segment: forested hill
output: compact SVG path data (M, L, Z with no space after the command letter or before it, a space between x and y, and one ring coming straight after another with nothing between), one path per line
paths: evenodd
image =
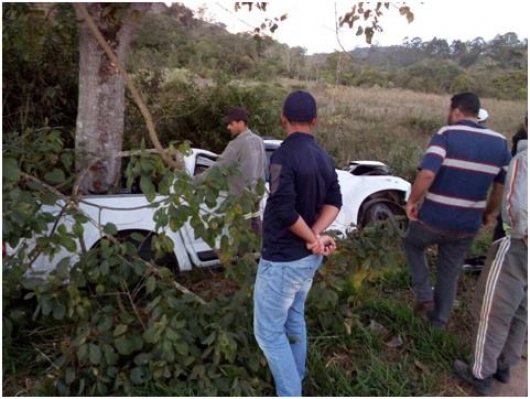
M281 76L303 80L320 81L355 86L371 87L376 85L382 87L398 87L426 92L449 93L465 90L473 90L482 96L506 99L527 99L527 71L528 63L527 38L520 38L514 33L499 33L491 42L478 37L470 41L448 41L436 38L425 42L417 37L406 41L400 46L359 48L349 53L337 52L329 54L306 55L305 49L298 47L292 48L266 37L257 36L252 33L240 34L229 34L221 24L214 24L198 20L180 4L168 9L160 9L158 13L145 16L139 29L130 66L139 69L186 69L204 78L215 78L221 75L267 81Z
M281 44L268 37L258 36L251 33L232 35L222 25L201 21L191 11L175 2L170 9L162 3L156 3L153 12L141 15L128 63L127 69L140 81L148 80L156 88L156 82L178 81L187 82L219 82L223 85L233 79L270 82L283 77L300 80L363 87L403 88L424 92L447 94L470 89L483 97L527 101L528 56L527 39L519 38L514 33L504 33L487 42L480 38L467 42L457 41L449 43L440 38L424 42L419 38L404 42L402 46L359 48L349 53L341 52L326 54L307 55L305 49ZM3 131L19 130L22 126L48 124L69 127L74 127L77 113L79 62L78 33L75 14L69 3L5 3L2 8L3 78L4 85L3 98L4 110Z

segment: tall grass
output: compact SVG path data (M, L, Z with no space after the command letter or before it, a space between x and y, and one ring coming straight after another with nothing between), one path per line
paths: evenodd
M294 89L304 88L312 92L316 97L319 109L319 125L314 133L335 158L338 166L343 166L352 160L368 159L381 161L389 164L396 174L410 180L414 177L416 167L431 136L441 127L445 125L451 96L423 93L400 89L372 88L363 88L306 83L301 87L300 82L283 80L283 85ZM503 133L509 140L519 128L527 111L527 103L523 102L489 99L482 99L482 106L491 114L487 124L493 129Z

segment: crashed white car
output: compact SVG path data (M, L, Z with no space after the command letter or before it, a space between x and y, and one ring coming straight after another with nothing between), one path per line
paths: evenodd
M369 224L396 214L403 214L402 206L410 193L410 183L398 177L391 175L387 166L383 163L372 161L351 162L345 170L337 170L338 177L343 199L343 206L337 218L329 230L334 230L344 235L353 228ZM135 194L128 193L113 195L88 195L83 197L79 203L81 209L102 226L112 222L118 229L118 236L123 239L129 237L134 233L139 233L148 238L139 249L141 257L152 258L150 237L156 234L155 222L153 218L156 208L150 207L145 195L141 193ZM191 224L187 223L175 232L168 228L165 233L174 243L174 252L168 255L178 270L183 271L190 270L194 267L207 267L219 264L215 249L210 247L202 238L196 238ZM207 150L193 149L190 155L184 157L186 171L192 175L202 172L214 163L218 155ZM52 270L57 262L66 257L76 258L78 253L71 253L64 248L51 259L46 255L40 255L33 264L32 269L33 273L46 273ZM84 243L87 249L97 246L102 238L101 232L89 222L84 226ZM281 144L281 140L264 140L268 158ZM43 207L44 211L59 215L60 207ZM63 216L66 227L74 222L69 216ZM262 215L266 202L265 197L261 203ZM81 250L79 242L76 249ZM156 197L155 202L163 199Z

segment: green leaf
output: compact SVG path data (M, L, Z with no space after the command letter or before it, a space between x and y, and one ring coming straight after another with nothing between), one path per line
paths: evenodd
M74 368L71 367L67 369L65 375L65 383L68 385L72 384L75 380L76 376L76 373Z
M67 358L68 359L66 355L62 354L64 355L62 355L54 361L54 365L58 368L60 368L64 366L66 362Z
M49 182L58 184L64 182L66 178L63 170L59 169L53 169L52 171L45 174L44 179Z
M212 331L208 337L201 342L206 345L211 345L215 340L217 336L216 331Z
M149 294L153 292L155 290L156 286L156 279L154 276L150 276L147 280L146 285L146 293Z
M115 329L113 333L113 336L117 337L117 336L121 335L127 331L128 327L128 325L124 324L119 324Z
M141 190L143 193L147 198L149 202L153 201L156 195L155 191L155 187L152 181L150 176L142 175L140 181L140 186Z
M153 325L152 327L150 327L143 333L143 337L146 343L155 343L157 340L159 335L157 332L157 331Z
M84 344L81 344L78 349L77 352L77 356L80 361L85 361L88 356L88 345Z
M116 225L112 223L109 222L104 226L103 231L108 235L113 236L117 234L118 233L118 229Z
M145 381L146 375L145 371L143 367L135 367L135 368L131 370L131 372L130 377L132 382L136 385L140 385L144 383Z
M102 318L104 319L100 321L97 326L97 330L100 332L105 332L111 329L111 328L113 324L113 320L111 316L107 315L106 315Z
M50 192L46 192L42 194L41 199L42 203L46 205L54 205L58 198L56 194Z
M177 342L179 343L175 343L174 346L177 352L178 353L183 356L185 356L187 355L189 351L189 347L187 343L185 342Z
M76 243L72 238L64 236L61 236L59 239L60 245L62 245L67 251L71 252L75 252L77 251L77 247Z
M121 355L130 355L132 351L132 347L131 343L127 337L123 336L122 336L115 340L115 345L118 351Z
M167 328L165 334L168 339L172 341L176 341L180 338L180 334L179 334L171 328Z
M112 365L117 363L119 359L119 356L110 345L104 345L103 351L104 355L107 365Z
M99 365L101 361L102 354L100 348L96 345L92 343L88 344L88 355L90 363L94 365Z
M146 365L151 359L153 357L152 353L142 353L135 356L134 361L134 363L138 366Z
M77 223L73 225L72 230L76 236L81 237L83 236L84 230L83 226L80 224Z
M56 303L53 307L53 317L57 320L63 320L66 313L66 307L61 303Z
M20 169L18 164L16 160L12 158L4 158L3 161L3 178L15 182L19 180L20 178Z
M79 383L79 388L77 394L77 396L83 396L82 393L83 393L85 389L86 383L84 378L82 378Z

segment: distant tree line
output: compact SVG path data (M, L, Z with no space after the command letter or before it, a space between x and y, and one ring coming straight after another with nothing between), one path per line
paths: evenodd
M465 90L472 90L485 97L493 97L505 99L527 99L527 72L528 64L527 39L520 40L515 33L506 33L486 42L481 36L466 42L456 40L449 44L446 40L435 38L430 41L423 42L421 38L405 39L402 46L378 47L363 48L355 50L346 58L343 53L336 53L326 56L328 80L336 76L338 62L340 62L340 82L347 85L362 86L378 85L384 87L398 87L426 92L447 93Z
M420 37L406 38L401 46L359 48L349 53L337 52L326 54L307 55L305 49L300 47L291 48L272 39L250 33L232 34L227 32L222 24L213 24L194 19L191 15L186 19L173 17L170 11L146 16L142 22L137 37L131 63L132 68L138 70L171 70L177 68L185 69L203 78L216 78L220 76L268 81L280 76L298 79L367 87L397 87L425 92L448 93L464 90L473 90L482 96L503 99L527 99L528 40L519 38L514 32L498 35L490 42L480 37L467 41L456 40L450 43L443 39L436 38L424 42Z

